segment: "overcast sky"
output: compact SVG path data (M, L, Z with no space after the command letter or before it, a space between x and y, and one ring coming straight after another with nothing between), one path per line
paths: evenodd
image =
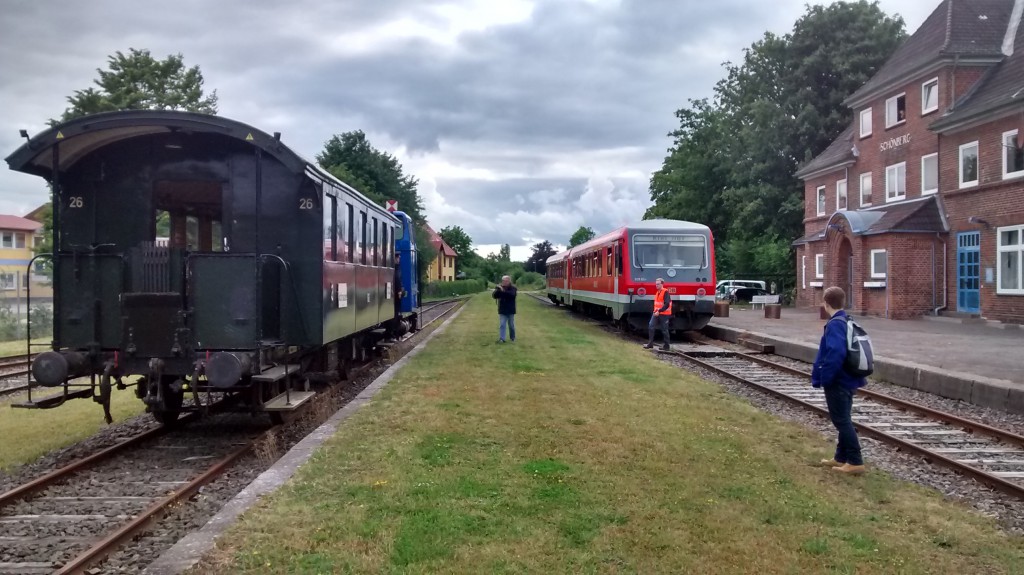
M722 62L741 60L742 50L769 30L784 35L804 12L806 0L403 0L179 1L169 2L50 0L6 2L0 24L0 157L6 157L20 145L19 128L36 134L67 107L66 96L90 86L113 52L148 48L157 59L181 52L187 66L200 65L208 90L217 89L220 115L275 133L295 151L311 160L333 134L362 128L375 146L398 156L407 172L418 177L428 220L436 230L449 225L462 225L483 255L509 242L514 259L524 259L538 240L561 244L582 224L600 233L640 218L650 203L647 187L650 174L661 166L670 141L666 134L678 125L673 114L691 98L707 97L723 73ZM47 200L44 181L0 166L0 213L22 215ZM912 33L939 2L880 0L885 12L902 15Z

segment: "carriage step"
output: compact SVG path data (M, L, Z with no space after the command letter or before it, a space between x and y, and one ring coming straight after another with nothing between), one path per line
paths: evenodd
M12 408L41 409L47 409L57 407L64 403L66 400L92 397L93 392L91 388L87 388L71 391L66 394L62 391L58 393L28 402L13 403Z
M286 374L295 374L299 372L300 368L299 364L289 364L276 366L251 377L254 381L266 383L273 383L279 381L284 378Z
M316 395L316 392L308 391L289 391L291 392L281 394L266 402L262 408L266 411L289 411L295 409Z

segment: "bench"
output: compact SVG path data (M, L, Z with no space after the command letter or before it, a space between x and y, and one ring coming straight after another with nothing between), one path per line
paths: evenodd
M780 295L756 295L751 298L752 309L756 309L756 305L773 304L778 304L780 300Z

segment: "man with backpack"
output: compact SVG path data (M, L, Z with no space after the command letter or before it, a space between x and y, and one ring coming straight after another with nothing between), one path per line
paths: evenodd
M823 296L823 307L831 319L826 323L812 371L812 387L823 388L830 418L838 433L838 440L834 458L820 462L837 472L852 475L860 475L865 471L858 437L852 422L852 404L855 391L866 384L865 371L870 373L870 369L861 369L858 365L870 367L872 359L870 343L863 331L850 320L844 311L846 294L840 287L832 286L825 290ZM863 334L861 338L853 337L854 329ZM867 342L864 348L859 347L862 343L859 339Z

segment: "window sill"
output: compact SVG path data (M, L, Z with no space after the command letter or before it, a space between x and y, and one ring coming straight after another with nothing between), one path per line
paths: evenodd
M1005 182L1005 180L1010 180L1024 177L1024 171L1019 171L1003 174L1002 178Z
M863 282L863 287L868 288L886 288L886 281L869 281Z
M887 197L886 199L886 203L893 203L902 201L906 200L906 194L903 194L903 195L891 197Z
M907 123L905 119L890 125L886 125L886 130L897 128Z
M922 197L931 195L935 195L938 191L937 187L936 189L926 190L922 190L921 195L922 193Z
M978 180L974 180L976 181L963 182L959 183L958 189L962 189L973 188L978 186L979 182Z
M999 296L1024 296L1024 290L998 290L997 288L996 295Z
M935 107L927 110L922 110L921 117L925 116L935 112L938 111L938 106Z
M864 139L870 138L872 134L870 131L869 133L865 134L863 134L863 133L859 135L859 139L863 140Z

